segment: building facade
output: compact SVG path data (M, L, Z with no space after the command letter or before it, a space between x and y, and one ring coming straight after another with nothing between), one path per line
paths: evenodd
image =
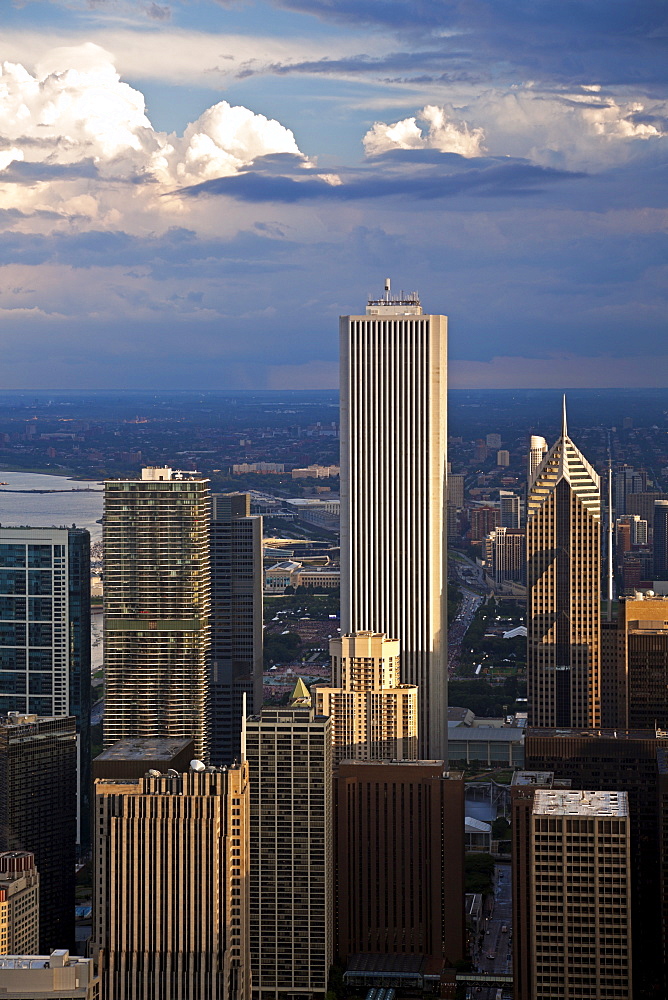
M145 468L141 479L105 482L104 544L105 548L104 609L105 710L103 728L105 747L128 737L153 737L194 738L197 758L207 758L208 750L209 650L210 644L210 524L211 508L209 481L190 473L179 473L167 468Z
M582 1000L632 996L630 831L627 794L623 792L535 788L530 817L522 832L530 842L520 845L520 852L528 857L527 880L515 880L521 894L516 909L527 914L527 937L515 935L516 963L522 964L522 949L529 949L528 982L523 982L517 1000Z
M78 840L84 853L89 848L90 802L91 619L90 600L90 535L86 529L0 527L0 718L10 712L43 716L74 716L77 722L79 783Z
M101 780L95 782L96 824L94 843L93 947L100 964L104 996L118 1000L182 1000L187 997L215 1000L250 1000L250 962L248 926L249 781L247 764L218 769L195 761L187 773L149 771L143 779Z
M544 458L548 451L548 446L544 437L535 435L531 435L529 449L527 459L527 482L530 487L540 466Z
M232 494L216 494L212 497L211 548L211 585L210 710L210 758L215 764L229 763L240 758L243 702L246 695L246 714L252 714L260 708L262 701L263 651L263 602L262 517L250 514L250 495L245 493Z
M447 317L423 314L417 294L392 296L387 281L385 297L369 300L365 315L343 316L340 322L341 365L341 632L374 631L398 638L401 648L403 681L417 686L420 692L420 751L424 756L447 757L447 573L446 569L447 369Z
M418 758L418 689L414 685L400 684L400 665L399 642L377 633L359 632L330 640L333 686L314 687L317 715L330 716L332 723L332 753L335 767L344 759L369 760L384 759L405 760Z
M25 851L11 851L0 854L0 955L23 955L34 954L39 951L39 878L33 854Z
M39 936L39 951L43 953L51 949L74 945L74 878L76 859L77 810L77 740L76 721L73 716L42 717L16 714L0 720L0 852L28 852L33 855L40 879Z
M442 761L391 761L360 762L346 761L339 768L337 783L337 955L344 963L354 955L372 956L367 963L370 968L374 957L390 955L421 957L430 973L438 976L464 957L464 784L462 772L446 772Z
M247 722L247 749L251 786L251 923L252 987L254 1000L324 1000L333 953L333 820L331 720L315 715L307 689L299 681L289 707L265 707Z
M527 510L526 552L527 564L527 670L530 725L542 727L579 727L600 725L600 582L601 578L600 497L599 477L568 436L564 401L562 434L549 451L529 487Z
M654 731L549 729L528 731L525 743L526 769L554 772L556 778L571 780L572 787L579 790L595 788L628 793L631 848L631 922L633 941L633 984L635 997L661 997L665 995L664 947L661 920L661 900L659 786L658 751L668 749L668 736Z
M526 541L524 531L498 527L484 538L484 550L485 563L489 574L493 577L495 584L500 585L507 582L515 582L521 584L525 583L526 558L525 551Z

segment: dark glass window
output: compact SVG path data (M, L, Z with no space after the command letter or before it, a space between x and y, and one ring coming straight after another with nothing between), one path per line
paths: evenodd
M52 674L48 673L31 673L29 676L29 694L34 695L50 695L52 692Z
M0 567L25 567L26 563L25 550L25 544L3 544L0 544Z
M7 622L0 622L0 646L10 646L25 645L26 631L25 624L21 623Z
M25 620L26 614L26 600L22 597L15 598L0 596L0 620Z
M28 566L32 568L48 568L52 566L52 547L49 545L30 544L28 547Z
M29 705L28 712L44 716L50 716L53 710L52 699L48 697L31 697L29 700Z
M37 622L29 624L29 646L51 646L52 642L52 627L50 623Z
M38 570L29 570L28 577L28 593L32 595L50 595L52 592L52 575L50 571Z
M0 675L0 694L25 694L26 675L23 673L2 672Z
M52 670L53 663L52 660L52 651L49 647L48 649L30 649L29 654L29 670Z
M0 670L25 670L26 666L26 652L25 648L18 648L0 647Z
M29 600L29 619L32 621L51 621L52 615L52 603L51 598L36 597L36 598L31 597Z
M0 594L25 594L26 588L25 572L17 570L0 569Z

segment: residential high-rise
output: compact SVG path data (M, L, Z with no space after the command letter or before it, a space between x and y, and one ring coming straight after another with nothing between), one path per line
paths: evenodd
M600 597L601 557L600 490L599 477L568 436L564 401L562 433L545 457L529 488L527 507L526 557L527 561L527 670L530 725L543 727L584 727L600 725Z
M0 694L0 718L10 712L43 716L74 716L77 722L79 783L78 840L84 853L89 848L90 804L90 678L91 674L90 535L86 529L62 528L0 527L0 629L3 635L0 650L1 689Z
M70 955L68 949L55 949L49 954L4 955L0 957L0 995L5 1000L88 1000L100 1000L100 981L95 972L93 959Z
M463 474L459 474L447 473L447 534L448 540L456 538L460 532L459 514L464 506L464 482L465 478Z
M623 657L621 672L625 690L626 716L621 723L624 728L650 730L657 727L668 731L668 597L646 596L640 598L627 598L619 601L618 628L620 635L619 648Z
M415 685L400 684L400 663L399 642L378 633L360 632L330 640L333 686L314 687L317 715L331 717L333 758L336 767L342 759L370 760L383 759L405 760L418 758L418 690Z
M502 527L497 527L484 539L483 548L486 566L495 583L499 585L508 582L524 583L526 566L525 546L526 542L524 531Z
M340 323L341 361L341 632L373 631L396 637L401 645L402 681L418 686L420 694L420 753L438 759L446 757L447 731L447 673L446 470L447 434L446 429L447 317L423 314L417 294L392 296L388 280L384 297L369 300L365 315L342 316Z
M34 954L39 951L39 878L33 853L24 851L11 851L0 854L0 955L25 955Z
M499 490L499 496L500 526L512 529L519 529L521 522L521 501L519 495L506 490Z
M668 736L649 730L586 730L565 729L528 730L525 742L526 769L554 772L555 777L571 779L572 787L581 790L596 788L628 793L631 846L631 887L634 993L636 997L663 997L665 993L661 915L660 831L658 751L668 749Z
M180 1000L184 998L215 1000L250 1000L250 977L248 891L249 790L247 763L219 769L194 761L187 773L149 771L144 778L95 781L95 825L93 870L93 948L100 962L104 996L118 1000Z
M668 580L668 500L655 500L654 507L653 554L654 580Z
M470 531L470 540L473 542L481 542L487 535L498 527L500 522L500 511L498 506L484 505L480 506L471 507L469 511Z
M213 494L212 500L211 545L211 591L210 758L215 764L230 763L240 755L243 699L245 693L248 715L258 711L262 703L263 653L263 605L262 516L250 516L250 495L245 493Z
M630 832L628 800L625 792L535 788L530 819L522 831L530 843L519 845L519 855L529 855L528 878L514 881L520 895L515 908L527 913L526 934L515 935L516 966L528 965L528 981L520 980L517 1000L578 1000L632 997ZM524 963L524 951L528 951L529 961Z
M105 682L104 746L129 737L195 738L196 757L206 759L208 752L208 701L210 622L210 504L209 481L191 473L174 472L167 468L144 468L141 479L105 482L104 543L105 547L104 593L105 617L104 648Z
M247 719L247 749L251 787L251 901L250 936L253 1000L324 1000L333 953L333 820L331 720L315 715L306 686L301 681L297 684L290 707L264 707L259 715Z
M535 477L536 473L548 451L548 446L544 437L535 435L531 435L529 449L527 459L527 479L529 487L531 486Z
M39 717L33 714L25 715L11 714L0 721L0 852L25 851L34 855L40 881L39 950L43 953L57 947L67 947L74 944L74 925L77 812L77 740L76 721L73 716Z
M615 472L614 477L614 509L616 517L620 517L627 513L626 504L626 499L629 494L633 494L644 493L647 488L647 473L644 471L638 471L625 465L623 468Z
M437 977L464 957L464 785L462 772L446 772L442 761L387 761L361 762L345 761L340 765L337 782L337 954L343 962L357 955L371 972L381 956L397 956L403 963L412 958L418 970ZM375 966L391 975L390 966L383 963Z

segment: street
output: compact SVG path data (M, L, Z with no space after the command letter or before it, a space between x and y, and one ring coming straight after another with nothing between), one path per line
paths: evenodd
M495 868L494 904L492 912L485 922L486 928L479 953L472 957L478 971L483 972L512 973L512 909L510 863L496 863ZM496 1000L498 991L497 987L476 987L472 994L475 1000Z
M481 596L461 586L462 600L456 619L449 623L448 632L448 662L450 675L455 673L461 650L462 641L473 619L478 608L483 601Z

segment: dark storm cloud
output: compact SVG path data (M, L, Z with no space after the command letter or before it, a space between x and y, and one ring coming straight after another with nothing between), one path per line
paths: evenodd
M410 0L274 0L277 5L324 19L352 25L378 25L417 41L438 39L442 57L447 58L450 53L468 54L485 74L493 67L494 72L509 75L514 71L567 82L618 83L651 83L665 80L667 75L666 42L668 35L668 5L662 0L612 0L563 0L494 0L490 2L475 0L431 0L421 3Z
M181 190L184 196L223 195L249 202L272 202L291 203L316 200L340 202L396 197L410 197L421 201L448 198L469 194L487 197L499 197L532 195L559 181L574 179L585 175L535 165L521 160L487 158L479 160L468 160L456 154L446 154L433 151L394 151L376 159L376 164L383 161L390 166L406 166L406 170L360 171L341 174L342 183L332 184L322 177L303 170L301 177L268 175L262 170L261 159L255 161L253 169L231 176L215 179Z
M85 178L93 180L98 178L98 171L92 160L84 160L71 164L55 164L40 162L15 160L2 173L3 183L8 183L30 185L40 182Z

